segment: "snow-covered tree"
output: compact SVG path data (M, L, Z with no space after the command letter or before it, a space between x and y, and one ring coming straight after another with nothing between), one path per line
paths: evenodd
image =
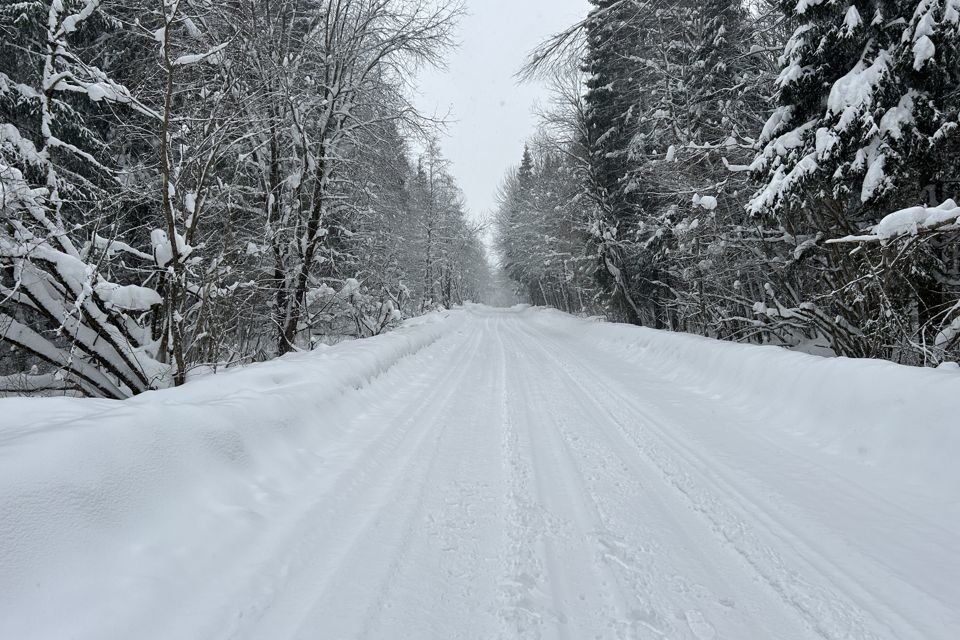
M824 240L867 232L892 210L920 204L938 204L956 195L960 74L960 12L955 1L900 2L816 2L784 3L784 10L795 27L781 58L777 104L761 135L762 151L751 166L764 183L748 205L751 212L776 219L798 251L815 249L814 268L796 279L797 286L807 294L806 311L821 310L819 318L837 317L837 322L822 324L837 351L851 355L881 355L911 359L903 352L920 351L949 301L944 299L957 249L933 244L915 246L909 257L823 246Z
M271 282L278 351L282 353L297 347L310 292L331 277L349 231L344 221L350 217L352 193L363 189L351 183L351 159L367 140L362 134L375 129L384 121L412 121L417 115L404 96L409 66L438 61L440 52L448 45L458 6L448 3L354 0L325 3L289 0L261 8L260 3L250 3L251 22L245 34L252 63L247 81L251 97L247 106L251 119L264 124L251 136L248 171L259 185L258 199L264 207L266 236L259 242L273 259Z
M136 283L112 281L110 264L119 256L149 258L117 238L111 223L111 197L119 188L119 173L108 152L106 112L134 107L130 93L93 62L93 43L112 23L97 1L25 3L5 7L0 13L4 35L0 49L0 174L0 291L5 307L0 316L0 337L53 371L18 383L30 387L69 387L88 394L119 398L165 384L170 369L156 360L156 346L145 320L149 311L163 300L155 290Z
M817 225L855 228L863 221L872 221L890 201L940 199L953 170L944 163L955 151L958 105L955 99L960 75L958 44L960 14L954 1L867 3L856 2L836 3L804 2L789 6L796 28L781 57L778 104L760 138L765 147L753 166L766 181L749 206L754 212L780 215L785 219L805 209L825 209L814 221ZM836 223L823 222L824 217L836 217Z
M410 222L414 227L407 236L418 255L420 264L417 290L421 303L422 310L459 303L474 297L478 286L485 277L485 261L481 260L483 252L479 242L479 229L471 228L466 218L466 211L462 195L449 171L449 163L442 155L436 141L430 139L420 160L411 188Z
M408 97L418 66L440 62L460 9L446 0L285 0L278 1L125 3L109 0L7 3L0 8L0 339L14 347L0 358L0 388L121 397L185 381L194 368L226 366L314 345L332 335L379 333L433 303L450 305L479 294L489 276L477 230L470 227L455 196L438 236L430 292L419 291L424 265L410 140L430 130L433 123L417 114ZM449 175L444 175L446 193L457 193Z
M519 167L509 172L501 189L497 223L497 243L502 267L510 278L519 286L524 298L535 304L552 306L565 311L577 313L593 312L599 308L595 278L596 260L587 254L590 226L594 221L594 206L583 194L580 169L576 160L558 139L543 137L526 147Z

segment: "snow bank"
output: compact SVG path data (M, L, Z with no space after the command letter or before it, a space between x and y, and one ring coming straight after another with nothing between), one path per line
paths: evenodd
M960 454L960 373L952 369L923 369L898 365L886 361L829 358L793 352L779 347L738 344L689 335L623 325L577 321L576 334L620 358L662 374L666 379L710 397L720 397L769 425L769 435L789 445L796 438L824 454L875 467L884 474L931 491L953 495L960 483L957 459ZM554 312L537 312L546 317Z
M305 473L316 472L318 462L313 452L337 438L343 412L351 410L352 394L404 358L431 345L460 325L462 313L439 313L413 320L390 334L309 353L298 354L200 379L182 388L148 393L127 401L19 398L0 401L0 638L30 637L32 615L61 618L65 637L86 626L99 629L105 623L83 619L104 611L103 599L149 597L124 593L124 584L112 584L107 590L91 588L91 575L117 573L108 566L97 567L97 558L149 552L149 541L170 529L201 528L211 505L243 513L242 505L265 486L297 486ZM61 594L91 593L89 606ZM67 612L58 607L68 601L73 608ZM228 536L226 531L206 535Z

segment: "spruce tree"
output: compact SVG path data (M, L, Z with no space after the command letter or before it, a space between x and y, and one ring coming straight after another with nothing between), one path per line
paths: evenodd
M796 27L781 57L777 105L761 136L762 151L751 166L763 185L748 205L749 212L775 219L797 247L818 246L814 266L798 284L814 304L807 308L826 311L817 317L837 319L820 323L839 353L900 358L916 344L933 341L932 331L950 298L945 293L955 250L937 245L916 246L908 257L872 250L851 252L848 248L824 246L821 241L869 232L889 211L920 204L934 204L956 194L960 67L957 45L959 17L955 0L865 2L858 0L835 3L803 1L796 5L791 1L782 6Z
M942 196L944 184L950 180L958 126L960 75L957 5L953 0L910 2L801 2L795 6L792 0L784 3L784 10L797 26L782 55L777 107L761 134L763 150L752 166L764 184L749 205L752 212L777 215L788 227L803 228L802 215L823 233L853 232L874 222L893 207L903 204L919 204L931 199L922 192L932 188L934 199Z
M631 148L636 137L638 80L635 73L641 50L642 32L639 17L639 3L629 0L591 0L593 8L585 23L586 39L586 52L582 67L587 76L585 101L586 109L584 127L586 138L584 145L589 153L589 193L597 207L598 214L592 229L592 244L599 264L596 272L600 285L608 291L617 315L635 323L643 322L645 315L641 309L634 283L640 268L636 261L625 255L632 227L636 222L639 202L631 187Z

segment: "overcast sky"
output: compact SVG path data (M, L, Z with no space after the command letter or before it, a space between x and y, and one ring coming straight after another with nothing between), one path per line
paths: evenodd
M588 10L587 0L467 0L468 15L461 21L459 32L460 48L450 55L448 71L425 70L421 75L419 105L426 113L442 115L450 111L452 120L447 137L442 140L443 152L453 164L452 171L464 192L472 218L482 219L493 209L497 188L506 169L520 161L524 142L533 132L536 120L531 111L537 102L546 102L543 85L517 84L514 76L529 52L546 38L583 18Z

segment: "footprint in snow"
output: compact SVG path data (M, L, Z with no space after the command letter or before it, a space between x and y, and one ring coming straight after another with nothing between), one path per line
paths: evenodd
M700 611L690 610L685 613L685 617L688 625L691 631L698 640L715 640L717 636L716 630L704 617Z

